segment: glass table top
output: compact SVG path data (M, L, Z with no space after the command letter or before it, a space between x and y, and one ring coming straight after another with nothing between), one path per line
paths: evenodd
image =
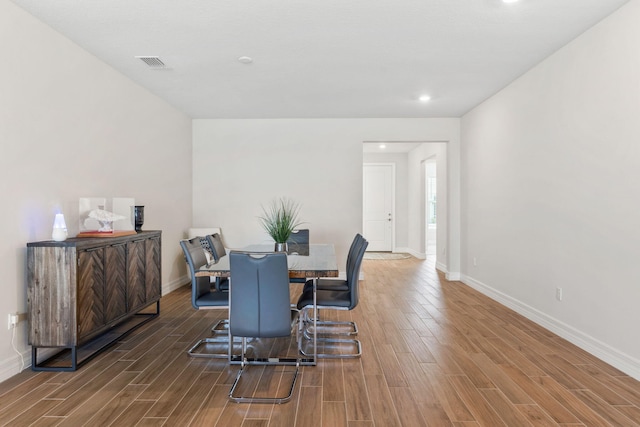
M289 277L294 278L337 277L339 272L333 244L310 244L308 255L303 255L296 253L291 253L287 255L289 271ZM204 276L227 277L230 275L229 261L229 256L222 256L217 263L213 263L200 267L196 272L196 276ZM274 244L256 244L237 249L244 252L269 253L273 253Z

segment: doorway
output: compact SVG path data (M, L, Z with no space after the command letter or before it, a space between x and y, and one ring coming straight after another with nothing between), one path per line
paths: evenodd
M363 141L363 170L366 164L387 165L394 164L392 227L392 242L391 251L396 252L408 253L419 259L424 259L428 256L435 257L440 270L446 271L447 265L449 236L448 169L448 143L439 141ZM437 175L430 183L437 190L431 194L431 202L432 213L429 220L429 202L427 176L432 174ZM427 163L432 163L430 173L426 171Z
M393 248L393 242L395 218L394 208L395 192L395 164L384 164L364 163L363 168L363 235L369 242L367 251L391 252Z

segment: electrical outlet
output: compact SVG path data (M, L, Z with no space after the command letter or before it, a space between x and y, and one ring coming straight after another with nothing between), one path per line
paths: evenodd
M556 289L556 298L558 301L562 301L563 295L563 289L559 287L557 288Z
M19 322L19 314L15 313L10 313L8 316L8 328L9 330L15 327Z
M476 257L473 257L473 266L477 266L478 265Z

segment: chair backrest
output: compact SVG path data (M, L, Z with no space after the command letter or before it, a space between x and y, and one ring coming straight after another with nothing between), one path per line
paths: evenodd
M206 236L206 240L211 251L214 261L216 262L222 257L226 255L226 250L222 241L222 239L219 233L214 233Z
M277 253L255 253L233 251L229 253L231 281L230 293L229 326L231 336L246 337L282 337L291 335L291 320L288 267L286 254L281 252Z
M347 258L346 270L349 271L350 266L354 261L361 244L366 239L359 233L357 233L354 238L350 247Z
M211 255L212 261L217 263L221 257L226 256L226 250L222 241L222 239L219 233L213 233L213 234L205 236L206 244L206 248ZM217 291L229 291L229 283L227 278L215 277L215 286Z
M194 308L199 309L200 307L198 300L205 295L211 293L211 282L209 277L196 277L195 272L198 268L208 263L204 250L201 244L201 237L197 236L190 239L185 239L180 241L180 245L183 251L189 270L192 286L192 304Z
M288 249L288 253L297 253L301 255L309 255L309 229L300 229L298 230L294 230L287 241Z
M359 278L362 260L369 242L366 239L362 238L357 246L352 262L347 264L347 281L351 300L350 303L349 309L353 309L358 304L359 296Z
M201 243L206 252L205 253L208 264L214 260L212 252L208 245L208 243L204 237L202 237L216 233L220 234L222 230L218 227L209 227L205 228L189 228L187 232L187 239L201 236Z

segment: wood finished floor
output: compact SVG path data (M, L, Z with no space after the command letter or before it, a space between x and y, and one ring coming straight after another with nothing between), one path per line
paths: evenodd
M364 355L358 360L324 360L316 367L304 367L292 402L281 405L234 404L227 401L227 394L238 367L229 368L224 361L189 358L184 351L199 337L205 336L215 319L226 317L225 311L196 311L191 308L188 286L163 297L161 316L138 330L75 373L23 372L0 384L0 425L29 426L266 426L388 427L393 426L640 426L640 383L542 328L458 282L447 282L430 261L408 260L365 260L362 265L367 279L362 283L360 305L352 312L342 312L334 318L357 320Z

